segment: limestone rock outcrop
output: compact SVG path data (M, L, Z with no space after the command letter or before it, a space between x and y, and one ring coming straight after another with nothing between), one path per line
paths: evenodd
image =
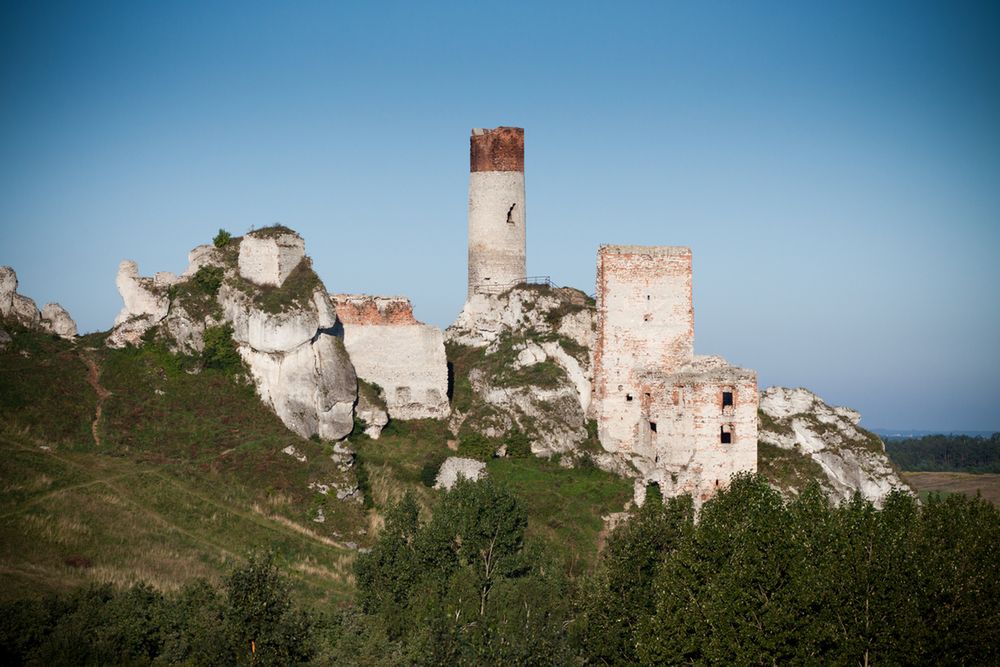
M150 328L158 325L158 333L177 351L193 355L203 350L205 333L208 327L227 326L262 400L273 409L286 426L303 437L317 436L333 440L346 436L353 429L353 408L358 391L354 368L341 340L333 335L336 316L329 296L304 254L303 239L287 228L266 228L229 241L224 247L198 246L189 253L189 267L178 277L168 273L158 273L152 278L140 276L135 262L122 261L116 282L125 304L108 339L108 346L139 345ZM294 271L296 280L286 280Z
M4 265L0 270L0 319L9 320L29 329L40 330L69 339L75 338L77 331L76 324L65 309L57 303L47 304L41 313L33 300L17 292L18 280L14 269Z
M446 330L445 337L456 357L454 411L450 424L451 430L461 438L464 433L473 432L501 440L516 430L528 435L533 453L544 456L572 452L588 438L587 419L591 396L591 350L594 334L594 313L592 300L578 290L537 285L521 285L499 294L475 294L470 296L456 322ZM462 396L463 392L471 393L471 401Z
M436 327L414 320L411 303L406 298L338 294L333 297L339 324L342 328L344 343L359 377L381 387L389 416L396 419L446 418L450 413L448 394L448 371L443 332Z
M487 475L485 463L474 459L455 457L449 457L442 464L436 478L434 488L449 490L456 484L459 478L464 478L471 481L477 481Z
M893 489L910 490L886 455L882 441L875 435L860 427L860 413L849 408L829 406L813 393L803 388L770 387L763 392L760 399L759 456L760 472L768 477L773 485L789 495L795 495L809 480L816 479L834 501L849 500L856 492L879 506Z
M44 330L64 338L71 339L77 335L77 327L67 310L57 303L51 303L44 306L41 312L41 317L40 326Z

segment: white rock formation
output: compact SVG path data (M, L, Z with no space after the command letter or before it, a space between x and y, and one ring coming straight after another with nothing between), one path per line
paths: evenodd
M497 354L511 355L510 368L530 379L534 365L544 364L550 367L540 372L552 378L544 387L521 381L505 382L478 368L473 368L467 375L478 404L468 413L456 412L449 423L454 434L471 429L489 437L502 438L516 428L530 436L532 453L544 456L572 451L587 438L586 420L591 400L591 367L590 350L594 335L594 312L583 293L575 289L520 286L500 294L475 294L470 297L455 323L446 330L445 337L450 343L483 349L484 361Z
M355 415L366 424L365 432L370 438L375 439L379 438L384 427L388 424L389 416L386 409L369 398L366 392L359 387L357 404L355 408Z
M486 466L484 462L473 459L457 457L449 457L442 464L437 475L434 488L449 490L455 485L460 477L473 481L477 481L487 475Z
M14 268L3 266L0 270L0 319L8 319L30 329L41 330L68 338L73 338L76 334L76 325L66 310L57 304L46 304L44 313L40 313L34 301L27 297L17 293L18 281Z
M299 235L291 231L278 231L274 228L266 228L245 234L240 243L238 265L240 276L258 285L267 285L280 287L305 256L304 241Z
M44 330L64 338L71 339L77 335L77 327L70 315L62 306L56 303L51 303L44 306L41 312L41 317L40 326Z
M0 266L0 317L4 318L8 317L12 309L13 298L18 285L16 274L12 267L6 266Z
M859 427L860 414L848 408L829 406L813 393L803 388L792 389L780 387L770 387L761 394L760 409L768 419L762 420L758 434L759 442L776 446L800 456L807 457L822 469L826 479L818 480L834 501L848 500L856 492L877 505L881 505L887 495L894 489L910 490L885 455L883 442L876 436ZM795 493L793 489L781 489L789 493Z
M445 418L451 413L448 398L448 372L443 333L436 327L420 323L413 318L411 303L403 297L377 297L366 295L335 295L333 299L343 334L344 343L359 377L381 387L390 418L399 419Z
M287 275L302 262L304 246L300 237L292 232L275 234L274 229L257 232L230 243L239 243L239 269L244 281L239 280L230 249L219 249L209 245L198 246L189 253L189 266L180 277L160 272L153 278L140 277L135 262L122 261L116 282L125 304L108 339L108 346L139 345L150 327L160 324L160 332L178 350L189 354L203 351L205 327L229 324L233 330L233 338L260 395L289 428L305 438L316 434L325 439L340 439L353 429L353 406L356 399L356 375L341 341L331 335L337 316L321 283L304 304L290 297L280 312L270 312L258 304L252 283L279 289ZM202 267L215 266L223 269L223 281L215 296L186 287ZM179 296L171 303L171 286L177 286Z

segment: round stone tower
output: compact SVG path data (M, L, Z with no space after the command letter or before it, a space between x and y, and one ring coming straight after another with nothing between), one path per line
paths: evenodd
M473 129L470 141L470 171L468 229L468 297L478 292L496 293L523 280L526 275L525 191L524 176L524 132L522 128L500 127L493 129Z

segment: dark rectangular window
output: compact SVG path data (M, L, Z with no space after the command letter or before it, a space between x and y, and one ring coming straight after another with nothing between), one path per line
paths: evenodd
M657 432L657 424L654 422L650 422L649 421L650 431L654 433Z
M733 406L733 391L724 391L722 395L722 406L725 407Z
M720 440L722 444L732 444L732 433L729 427L723 426L721 429L721 440Z
M627 393L626 396L626 400L627 402L631 402L633 399L632 395Z

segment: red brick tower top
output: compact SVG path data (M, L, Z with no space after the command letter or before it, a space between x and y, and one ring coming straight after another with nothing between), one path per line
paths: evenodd
M498 127L494 129L473 129L470 141L470 172L497 171L507 171L524 172L524 128L509 127Z

